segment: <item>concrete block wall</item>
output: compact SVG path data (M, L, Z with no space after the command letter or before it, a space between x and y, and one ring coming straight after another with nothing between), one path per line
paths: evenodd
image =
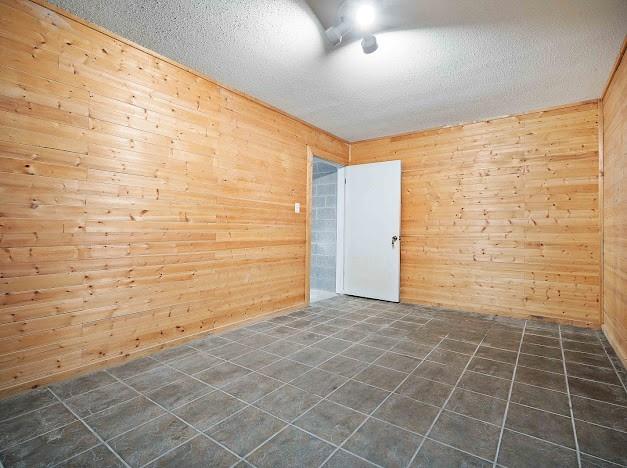
M311 236L312 240L311 257L311 269L310 288L317 289L335 292L336 285L337 203L337 167L318 158L313 159L313 187Z

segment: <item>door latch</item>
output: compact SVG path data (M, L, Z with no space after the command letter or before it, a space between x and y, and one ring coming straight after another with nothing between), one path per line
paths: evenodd
M396 242L399 240L399 236L394 235L392 238L392 247L394 247Z

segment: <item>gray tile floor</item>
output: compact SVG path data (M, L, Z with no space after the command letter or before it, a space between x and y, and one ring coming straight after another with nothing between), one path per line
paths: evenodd
M0 460L5 467L212 466L302 467L433 466L627 466L627 374L600 332L531 321L524 321L339 296L290 314L203 339L113 368L0 401Z

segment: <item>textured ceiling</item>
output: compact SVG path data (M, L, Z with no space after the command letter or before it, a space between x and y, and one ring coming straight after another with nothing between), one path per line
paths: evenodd
M250 0L52 0L55 4L106 28L337 135L352 141L506 115L599 97L627 31L627 0L384 0L386 29L378 33L379 51L365 56L356 40L332 50L323 36L323 28L314 11L327 23L338 1L333 0Z

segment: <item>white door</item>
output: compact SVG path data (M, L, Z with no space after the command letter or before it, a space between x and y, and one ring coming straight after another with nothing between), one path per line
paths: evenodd
M401 192L401 161L396 161L349 166L345 168L345 214L344 237L344 294L398 302L400 286L400 226Z

